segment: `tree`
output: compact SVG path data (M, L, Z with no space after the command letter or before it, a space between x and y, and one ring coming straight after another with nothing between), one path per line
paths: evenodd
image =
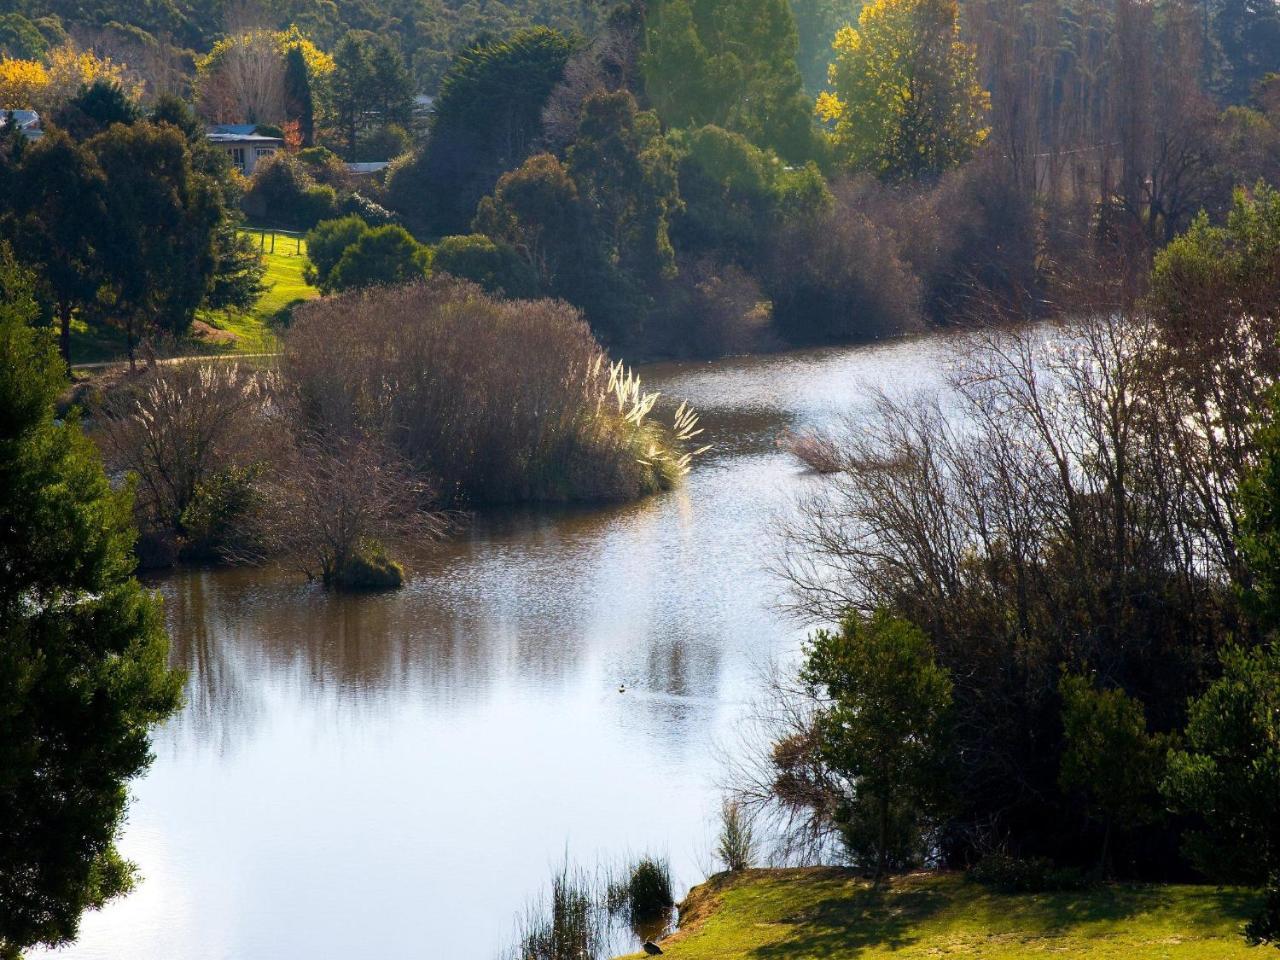
M230 35L218 41L207 55L198 60L195 84L196 102L201 113L206 119L220 123L281 123L289 119L286 107L286 60L291 49L299 49L304 60L310 86L313 91L334 72L334 59L318 48L295 26L283 31L256 29Z
M670 217L680 209L675 152L661 136L656 114L638 110L633 96L627 91L595 94L584 103L577 137L567 153L568 169L600 241L604 244L603 260L618 265L621 272L644 283L674 272L674 254L669 235Z
M162 95L153 106L149 119L153 124L167 124L176 128L184 135L192 155L193 170L219 188L224 214L214 236L214 265L204 305L213 309L248 310L258 301L265 289L263 279L266 269L258 247L250 235L241 231L243 217L240 208L242 193L240 178L233 176L231 159L226 152L213 146L207 139L206 129L186 102L173 95Z
M344 36L335 49L333 57L335 67L330 82L330 93L335 125L344 142L348 153L354 152L369 104L370 89L373 83L374 71L370 47L363 33L351 31Z
M573 259L583 253L587 239L581 225L581 212L577 187L562 163L552 154L538 154L529 158L517 169L503 175L496 184L493 195L482 199L475 220L475 228L495 241L509 245L531 269L545 289L556 289L563 273L570 272Z
M314 138L314 106L311 85L311 80L301 46L294 45L288 48L285 59L284 88L284 120L297 122L303 148L312 147Z
M432 264L434 271L476 283L489 293L513 299L531 298L537 294L537 278L527 264L507 244L498 244L483 234L444 237L435 247Z
M42 56L47 52L49 44L39 30L28 18L17 12L0 14L0 56L33 60Z
M130 126L116 125L86 143L107 180L106 210L109 233L99 248L105 283L97 308L126 331L130 359L141 333L161 331L174 335L185 333L204 299L216 266L215 234L225 215L217 186L193 168L191 152L181 132L170 126L141 123Z
M345 251L370 231L369 223L354 214L341 218L322 221L306 234L308 264L306 271L306 281L327 292L330 273Z
M797 33L787 0L663 0L648 5L645 52L641 59L645 90L660 115L668 125L679 127L715 124L741 133L758 146L771 148L791 163L802 163L814 157L816 146L811 115L797 64Z
M990 98L977 82L975 48L959 39L958 9L955 0L876 0L862 9L857 26L840 29L833 44L835 56L828 79L833 89L819 95L817 107L820 118L831 127L831 138L841 159L851 168L867 170L884 179L910 179L935 175L966 160L988 136L984 121Z
M108 79L99 79L79 91L54 112L53 118L55 125L65 130L77 140L84 140L109 128L114 124L132 124L142 118L142 110L119 83Z
M940 807L946 783L952 685L946 671L936 664L930 643L917 627L883 609L865 619L850 612L836 631L817 631L808 642L801 678L826 702L814 720L819 753L825 763L847 784L835 815L849 853L881 879L891 868L909 863L922 852L921 829Z
M0 110L30 109L42 102L43 96L50 82L48 71L40 61L17 59L0 59Z
M408 126L413 120L413 85L399 48L391 39L385 36L377 36L371 41L369 52L371 72L369 88L366 92L366 106L377 122L384 126L389 125Z
M159 600L142 589L131 573L133 536L129 492L112 490L95 451L74 418L56 422L53 405L64 384L62 364L53 345L42 340L29 324L35 312L26 278L7 259L0 266L0 556L0 726L0 957L15 958L29 946L65 944L75 938L81 914L129 891L135 870L114 847L127 805L127 783L145 769L150 759L148 731L179 706L181 675L166 668L168 642Z
M1154 818L1158 811L1158 789L1167 745L1165 738L1148 734L1143 704L1117 689L1100 690L1086 677L1066 674L1058 684L1063 703L1064 746L1059 779L1064 790L1088 796L1091 814L1104 823L1104 834L1099 862L1099 873L1108 871L1112 830L1138 826Z
M328 277L327 290L341 291L372 286L401 284L422 279L428 272L430 265L430 249L416 242L404 228L397 225L386 225L369 231L344 250Z
M542 111L552 90L560 80L577 42L553 30L537 28L518 32L507 41L483 40L459 52L441 85L434 107L427 146L412 162L394 172L387 185L390 204L416 227L437 235L464 233L468 229L480 199L490 192L501 175L519 166L531 153L541 130Z
M1196 816L1198 826L1185 837L1185 848L1195 864L1208 875L1223 882L1255 884L1280 881L1280 808L1275 801L1280 794L1280 647L1228 648L1221 656L1223 675L1190 704L1184 748L1169 752L1168 771L1162 789L1175 811Z
M58 323L60 351L65 365L70 368L71 323L74 312L87 308L96 298L101 279L98 250L107 238L106 179L91 152L62 133L50 132L24 152L13 192L14 239L18 255L28 264L39 266L40 296L53 306Z

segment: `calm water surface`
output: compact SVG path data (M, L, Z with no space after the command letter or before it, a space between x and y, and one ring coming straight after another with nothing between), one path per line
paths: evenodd
M681 891L709 870L718 804L716 745L732 742L735 724L755 695L759 668L772 657L794 655L804 631L774 609L780 586L767 572L769 519L814 481L774 446L779 430L821 423L864 406L868 388L909 389L936 381L949 355L947 339L935 338L879 346L647 368L646 384L695 403L714 447L679 490L635 505L573 512L528 512L482 518L463 536L419 558L411 586L393 595L331 598L286 571L190 572L161 582L174 639L173 661L190 672L187 705L156 737L154 767L136 785L122 848L145 875L134 894L85 919L80 943L52 955L69 960L329 960L425 958L489 960L510 940L514 918L566 854L587 863L645 850L669 856Z

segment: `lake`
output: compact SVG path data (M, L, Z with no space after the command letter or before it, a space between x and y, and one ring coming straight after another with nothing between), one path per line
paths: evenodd
M795 656L806 627L780 614L769 523L809 484L822 483L776 447L777 434L865 409L869 389L907 390L936 383L950 353L946 336L875 345L642 368L646 386L694 403L713 447L678 490L639 503L604 508L505 512L482 516L457 537L418 556L408 588L389 595L330 597L287 570L192 571L162 579L175 663L190 672L186 707L155 735L155 765L137 783L121 848L144 876L135 893L85 918L79 943L51 955L72 960L328 960L433 958L492 960L510 941L516 917L567 855L586 865L649 851L669 856L679 894L711 872L721 769L717 747L730 746L769 659Z

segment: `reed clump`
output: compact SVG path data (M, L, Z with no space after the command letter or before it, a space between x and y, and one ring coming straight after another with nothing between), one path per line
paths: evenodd
M696 414L683 403L668 420L655 415L659 395L644 389L637 375L620 363L610 363L577 310L559 301L510 301L492 298L474 284L448 279L436 279L402 287L373 289L307 304L299 309L283 347L282 376L292 385L313 428L326 433L378 435L418 470L430 475L448 502L474 504L632 499L673 485L703 450Z

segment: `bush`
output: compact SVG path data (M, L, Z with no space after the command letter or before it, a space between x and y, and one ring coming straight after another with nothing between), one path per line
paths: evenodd
M1258 945L1265 943L1280 945L1280 880L1273 878L1267 889L1263 906L1259 914L1249 921L1245 929L1245 937L1251 944Z
M649 415L657 398L643 392L638 380L619 367L609 367L580 314L563 303L547 301L497 301L471 283L435 280L405 287L374 289L302 305L283 344L283 373L314 430L343 433L362 430L383 437L408 462L441 481L446 497L475 503L630 499L671 485L686 470L697 431L696 418L684 408L668 427Z
M780 228L762 276L766 291L773 299L775 324L783 335L797 342L868 340L920 329L920 282L900 257L898 239L863 209L857 200L845 199L837 208L817 216L800 218Z
M358 142L354 153L349 158L356 162L372 162L389 161L406 153L412 149L413 143L411 136L403 127L397 124L387 124L369 133Z
M237 492L239 471L250 468L261 456L260 437L267 394L267 378L233 363L184 363L159 366L144 375L123 382L104 398L96 424L96 435L112 468L138 477L138 494L134 502L141 530L150 536L156 558L190 544L197 553L234 540L230 524L243 491ZM166 540L172 547L159 549Z
M354 243L346 247L326 278L325 290L341 291L368 287L402 284L425 277L430 268L431 250L420 244L401 226L387 225L370 230L359 236Z
M309 263L306 269L306 278L308 282L328 293L329 275L346 250L371 231L370 225L360 216L348 215L341 218L322 221L308 232L305 238Z
M987 855L968 871L967 878L973 881L1005 893L1031 893L1085 890L1095 883L1087 872L1074 868L1058 868L1048 858L1021 858L1000 853Z
M537 278L530 267L506 244L499 244L481 234L447 236L435 247L433 264L436 271L479 284L485 290L496 295L517 298L529 297L537 294Z
M357 216L372 227L382 226L396 222L396 217L394 213L359 192L353 191L342 199L338 207L338 212L344 216L353 215Z
M674 904L669 866L664 861L644 856L632 869L628 885L628 905L632 924L646 924L666 918Z
M197 484L193 495L180 519L185 532L185 542L180 550L182 558L188 560L232 560L259 555L259 530L256 523L259 505L259 498L255 485L262 469L257 463L244 466L231 466L216 472Z
M240 205L247 216L255 222L297 229L309 229L322 220L333 217L337 206L337 194L333 187L317 184L305 167L292 157L280 153L259 163Z
M341 590L354 591L398 589L405 583L403 566L389 558L383 545L376 541L367 539L361 542L356 552L339 568L332 573L326 581L326 585Z
M750 868L756 856L756 847L753 828L741 804L733 800L726 800L721 807L721 826L717 849L717 854L727 870L738 871Z

